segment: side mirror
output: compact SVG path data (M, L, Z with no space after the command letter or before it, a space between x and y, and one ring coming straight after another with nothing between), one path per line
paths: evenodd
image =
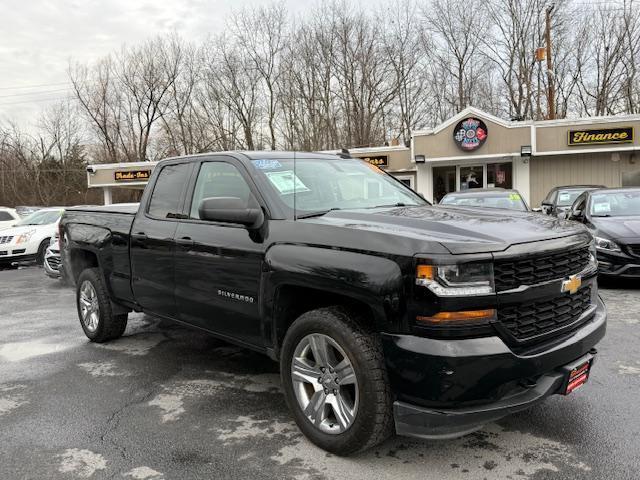
M583 221L584 219L584 215L582 210L578 209L574 210L572 210L566 214L566 218L570 220L579 221Z
M549 203L543 202L542 202L540 210L543 213L548 215L551 214L551 213L553 209L553 205Z
M542 208L540 207L534 207L536 208L532 208L532 212L540 213L542 212Z
M210 221L242 224L249 228L259 228L264 221L264 214L262 210L253 199L249 201L250 206L242 199L235 197L212 197L203 199L200 204L198 210L200 219Z

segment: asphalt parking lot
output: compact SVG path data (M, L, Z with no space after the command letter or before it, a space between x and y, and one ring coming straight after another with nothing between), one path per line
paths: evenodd
M77 321L73 291L46 277L38 267L0 271L0 480L31 479L117 478L154 480L219 478L230 479L434 479L636 479L640 477L640 289L607 288L600 291L609 309L608 334L599 347L600 355L589 384L569 397L551 397L545 404L490 425L477 433L455 440L434 443L395 437L376 449L346 460L326 453L307 442L290 419L280 390L276 364L259 355L224 343L203 334L137 314L132 315L124 337L107 345L88 343Z

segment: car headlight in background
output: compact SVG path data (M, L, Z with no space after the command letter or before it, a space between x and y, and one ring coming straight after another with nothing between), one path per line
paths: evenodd
M416 275L416 284L420 286L425 286L438 296L458 296L487 295L495 292L493 274L493 267L491 263L462 263L455 265L429 265L421 264L417 266Z
M595 242L595 246L597 250L605 251L610 252L621 252L620 247L613 241L609 239L601 237L595 236L594 238Z
M18 236L16 240L16 244L18 244L27 243L31 238L35 232L35 230L31 230L31 231L26 232Z

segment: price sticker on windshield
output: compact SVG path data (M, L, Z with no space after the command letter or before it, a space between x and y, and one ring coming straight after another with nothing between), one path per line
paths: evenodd
M603 202L599 203L594 203L593 208L593 212L596 214L607 213L611 212L611 207L610 203L606 202Z
M284 195L296 192L305 192L310 190L294 173L293 171L275 171L271 172L265 172L265 174L273 186L277 189L279 193Z
M516 201L520 201L521 199L520 195L517 193L510 193L509 196L509 200Z

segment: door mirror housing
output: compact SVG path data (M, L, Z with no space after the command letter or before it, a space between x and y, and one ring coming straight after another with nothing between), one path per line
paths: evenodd
M542 201L540 210L545 214L550 215L553 209L553 204L547 202L543 202Z
M234 223L243 225L249 228L258 228L264 223L264 213L258 204L253 199L248 202L236 197L212 197L210 198L204 198L201 202L198 209L199 215L202 220L226 223Z
M567 219L581 222L584 221L584 214L582 210L580 209L575 209L577 210L572 210L566 215Z

